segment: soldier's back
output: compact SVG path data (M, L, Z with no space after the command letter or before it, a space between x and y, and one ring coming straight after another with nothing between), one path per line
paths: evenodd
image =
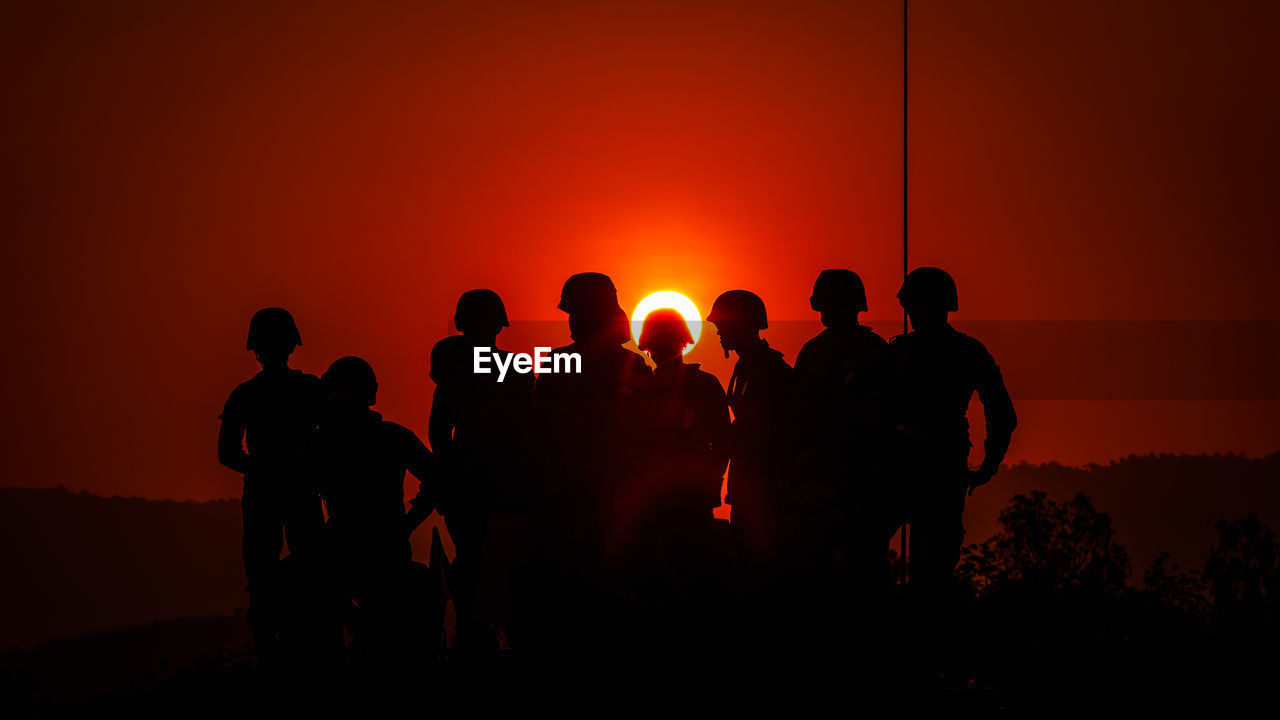
M781 354L767 346L750 356L741 357L735 367L727 394L733 417L730 442L732 458L729 470L729 504L735 504L734 514L739 513L747 505L762 508L772 506L779 497L787 466L793 458L795 445L794 410L794 373Z
M369 410L367 417L358 422L322 427L317 436L315 459L320 488L324 496L333 528L341 532L400 532L404 519L404 486L406 470L426 453L425 448L412 431L398 424L383 420L380 414Z
M999 375L994 360L981 342L947 325L939 329L896 336L890 344L890 351L895 412L908 440L948 446L967 452L969 440L966 412L973 394L993 372Z
M475 373L473 366L473 342L463 336L452 336L437 343L431 354L431 377L437 385L433 400L432 423L442 421L449 426L445 447L436 447L453 467L457 479L467 482L466 492L477 502L488 504L499 501L498 494L509 499L515 489L497 487L509 480L520 464L525 432L529 426L534 382L534 375L510 372L499 382L497 373ZM506 363L511 352L491 347L490 354ZM438 442L433 434L433 446Z
M832 386L839 384L860 371L879 362L887 343L883 338L868 327L860 325L849 329L827 328L804 344L795 361L796 374L817 378L823 385Z
M558 349L553 353L578 353L582 359L582 373L557 373L538 375L534 388L534 429L542 473L541 490L574 503L579 501L594 505L607 501L611 477L629 471L634 453L633 434L638 422L637 395L653 375L639 355L617 345L595 348L575 343Z
M678 363L657 369L650 387L642 390L644 417L639 439L645 451L645 482L659 492L680 496L687 504L692 501L709 509L719 504L720 479L727 463L729 423L727 396L718 379L695 364Z
M794 372L781 353L767 346L750 356L741 357L735 366L728 391L728 400L733 410L735 434L761 432L765 433L788 422L794 403Z
M222 418L237 423L245 427L245 445L250 455L265 460L296 460L317 419L320 402L319 378L295 369L285 369L260 372L236 388L228 399Z
M851 440L850 433L864 435L875 430L877 420L879 399L883 386L888 344L883 338L865 325L846 329L828 328L805 344L796 359L795 370L799 406L797 419L803 433L805 447L821 449L837 449Z

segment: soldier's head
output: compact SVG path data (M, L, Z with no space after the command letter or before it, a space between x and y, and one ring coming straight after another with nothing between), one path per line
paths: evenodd
M321 377L321 384L327 400L329 411L336 414L361 413L376 402L377 382L373 369L366 361L358 357L350 356L335 360Z
M483 340L491 340L497 336L503 328L510 326L503 302L496 292L486 289L474 289L461 294L457 304L454 319L454 326L466 336Z
M958 297L955 282L947 272L938 268L930 267L922 267L909 272L897 296L910 319L914 329L926 329L940 326L946 323L948 313L958 310Z
M616 336L619 344L626 341L630 335L627 325L626 315L618 303L616 289L608 276L600 273L589 272L572 275L564 284L558 308L569 315L571 337L576 341L583 341L600 337L606 334L611 340Z
M750 343L759 340L759 331L768 327L765 305L760 297L754 293L744 290L731 290L722 294L715 300L706 320L716 326L718 336L727 356L729 351L741 349Z
M255 353L259 362L265 366L274 365L284 365L296 347L302 344L299 331L290 313L286 309L273 307L260 310L254 314L250 321L246 349Z
M845 269L826 269L821 272L815 282L810 302L811 308L820 313L822 324L829 328L835 327L856 326L858 313L868 310L864 285L861 279L855 272Z
M679 311L672 308L659 308L650 312L644 319L638 343L639 349L648 353L657 365L663 365L681 358L686 347L694 342L691 332L686 321Z

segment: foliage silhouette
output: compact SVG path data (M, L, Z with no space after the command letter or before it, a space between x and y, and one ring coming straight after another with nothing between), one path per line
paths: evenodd
M1221 520L1215 525L1218 535L1218 543L1212 550L1205 567L1204 575L1212 601L1212 618L1215 631L1229 637L1244 637L1274 634L1276 627L1277 599L1280 595L1280 554L1275 533L1253 512L1242 518L1232 521Z
M1204 620L1208 608L1204 575L1198 570L1183 570L1177 563L1172 561L1168 553L1161 553L1151 564L1144 573L1143 582L1145 589L1155 602L1197 620Z
M1045 492L1036 491L1028 495L1017 495L999 517L1000 531L988 540L965 548L957 575L979 593L1008 583L1021 583L1040 588L1058 590L1069 587L1093 589L1105 593L1115 593L1123 589L1129 572L1129 559L1125 550L1115 539L1109 516L1096 510L1088 497L1079 493L1063 504L1050 500Z

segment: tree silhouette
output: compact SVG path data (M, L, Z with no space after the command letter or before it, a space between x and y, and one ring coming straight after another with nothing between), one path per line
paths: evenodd
M1233 521L1220 520L1215 526L1218 536L1218 544L1212 548L1204 573L1212 601L1212 617L1215 629L1224 636L1266 635L1276 630L1277 598L1280 594L1280 550L1275 533L1253 512L1244 517Z
M1073 588L1095 590L1110 594L1123 591L1129 570L1129 558L1124 548L1115 541L1109 516L1096 510L1087 496L1078 494L1064 504L1050 500L1045 492L1036 491L1026 495L1016 495L998 517L999 531L983 543L967 546L962 557L957 576L980 595L1002 586L1016 584L1046 590Z
M1168 553L1162 552L1150 565L1144 575L1143 579L1146 592L1156 603L1196 619L1202 619L1207 611L1207 599L1205 593L1205 583L1203 574L1195 570L1182 570L1178 564L1172 561Z

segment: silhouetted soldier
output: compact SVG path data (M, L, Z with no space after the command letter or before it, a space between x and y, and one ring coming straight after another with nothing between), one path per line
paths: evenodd
M777 554L783 541L781 534L783 522L790 512L791 499L785 484L795 452L793 413L795 403L793 371L780 352L772 349L759 333L768 326L764 303L756 294L744 290L731 290L718 296L706 320L715 325L726 357L731 350L738 355L727 393L733 416L730 445L731 463L729 469L726 502L731 505L731 525L752 584L769 583L777 568Z
M320 379L327 401L310 455L328 514L325 539L343 598L351 598L358 606L357 634L361 654L375 663L403 660L415 626L415 600L422 602L415 585L420 584L422 573L413 573L409 535L432 513L437 480L432 455L411 430L387 421L370 407L376 402L377 382L372 368L362 358L345 357L335 361ZM419 479L419 490L405 512L404 483L406 470Z
M703 524L712 517L712 510L721 504L720 491L729 458L730 420L726 393L715 376L683 361L684 349L693 343L693 337L683 316L673 308L656 309L645 318L638 347L648 353L655 363L654 381L641 391L645 408L645 422L641 432L650 455L644 467L648 476L639 483L649 492L645 502L660 522L678 525Z
M898 296L912 324L912 332L894 338L890 345L894 418L899 441L897 449L902 465L903 512L910 527L910 582L919 615L917 627L925 635L917 645L958 648L954 635L959 629L952 616L957 608L952 598L953 576L964 538L962 518L966 494L989 481L1000 467L1016 425L1016 413L997 364L981 342L955 330L948 322L948 314L959 307L954 279L938 268L917 268L906 277ZM970 471L967 461L971 446L966 411L975 390L983 404L986 426L985 454L980 469Z
M323 516L314 484L304 471L303 452L317 419L320 401L318 378L288 367L289 357L302 340L292 316L282 308L265 308L251 318L246 348L254 353L263 370L231 392L222 412L218 446L220 463L245 475L242 498L243 534L242 549L250 599L248 619L260 658L268 659L273 655L284 609L281 605L283 593L280 557L286 537L291 555L300 558L313 551Z
M877 415L878 401L875 397L884 369L887 343L870 328L859 323L858 314L868 309L863 283L856 273L843 269L829 269L821 272L814 284L809 306L820 314L824 330L804 344L795 361L795 371L801 395L806 437L803 441L806 447L827 450L846 447L851 439L858 440L881 419Z
M438 341L431 352L431 377L435 384L428 436L439 462L446 468L441 508L457 553L450 578L458 626L453 645L454 655L497 648L490 626L491 619L483 615L477 585L490 517L496 513L505 515L528 512L533 487L522 465L531 410L533 375L510 372L501 383L495 373L474 373L473 349L477 347L491 348L492 355L506 357L512 353L495 348L498 334L509 324L503 301L491 290L481 289L465 292L458 301L453 323L462 334Z
M629 518L637 527L632 583L643 603L645 622L634 623L650 644L670 638L688 650L697 638L707 638L719 621L729 574L727 537L716 532L713 509L721 504L720 492L729 458L730 419L726 395L717 377L683 361L684 349L695 341L683 316L672 308L655 309L644 320L638 345L656 364L652 385L641 390L644 420L638 442L643 443L644 459L630 491Z
M888 427L883 398L888 344L870 328L859 323L859 313L867 310L866 292L858 274L846 269L827 269L818 274L810 301L811 308L820 313L825 330L805 344L796 358L795 368L802 405L799 422L804 431L803 446L820 457L809 457L795 469L797 479L817 516L804 524L811 535L824 526L831 530L828 547L844 558L828 558L824 565L844 564L864 583L881 579L886 590L888 579L884 562L887 546L896 528L887 505L883 460ZM830 522L816 522L832 516L823 499L830 498L837 516Z
M582 371L538 375L534 390L535 446L540 470L536 520L542 539L539 545L542 578L552 580L534 591L545 608L537 622L552 624L549 629L570 642L587 641L585 630L602 609L602 599L611 595L605 560L617 539L609 533L619 489L635 468L636 393L653 375L641 356L621 346L631 337L626 314L618 304L616 291L609 277L599 273L582 273L571 276L565 283L558 308L568 314L572 343L552 352L580 355ZM591 637L604 640L598 632Z

